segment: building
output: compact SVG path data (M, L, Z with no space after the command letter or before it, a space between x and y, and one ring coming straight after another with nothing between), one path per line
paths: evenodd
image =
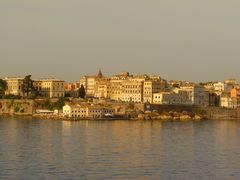
M207 82L209 83L204 83L204 88L207 90L211 91L215 91L214 84L213 82Z
M110 78L110 82L108 88L108 94L107 92L108 96L106 96L110 99L117 101L121 101L122 97L123 88L122 87L123 82L125 81L133 78L133 76L128 73L130 72L123 72L117 75L115 75Z
M65 82L60 80L54 79L41 79L43 80L38 80L33 82L33 85L37 91L38 91L40 96L47 98L56 98L65 97L65 93L64 86Z
M213 91L208 91L209 97L209 106L213 106L218 107L220 106L220 98L221 100L220 96Z
M106 99L108 96L109 80L105 79L104 80L98 81L96 81L95 88L94 97L98 98L102 98Z
M96 86L97 82L104 80L105 80L105 78L102 73L100 69L98 73L96 76L85 76L80 79L80 86L83 85L85 89L86 93L86 96L90 97L94 97L95 96Z
M153 96L153 104L160 104L177 105L190 105L191 103L189 99L189 97L188 92L179 90L176 92L166 92L154 93Z
M86 118L88 116L87 113L87 108L86 106L74 105L66 105L64 106L63 107L63 115L66 117L82 118Z
M122 82L125 80L121 80L111 79L110 82L108 89L107 97L110 99L117 101L120 101L122 98Z
M191 103L191 105L204 106L209 106L209 94L205 89L203 86L195 85L193 86L181 86L180 89L187 92L188 93L188 97Z
M153 94L156 93L161 92L165 90L165 85L161 79L154 80L150 79L152 80L148 80L144 81L143 88L143 102L145 103L149 102L147 103L153 103Z
M214 90L217 91L222 92L226 90L226 84L221 82L217 82L213 84Z
M108 108L97 105L79 105L81 104L73 105L68 105L70 104L63 106L63 114L65 117L82 118L101 118L106 117L110 115L114 116L114 111L112 108Z
M231 78L224 81L226 82L223 83L228 84L234 86L236 86L238 84L236 79L235 78Z
M125 102L132 102L139 103L143 102L143 81L139 81L135 79L135 81L131 80L127 80L122 82L122 89L121 100Z
M84 76L84 77L80 79L80 86L83 85L85 89L86 93L86 96L91 97L93 97L95 93L95 83L96 77L94 76Z
M66 97L70 97L77 98L79 97L79 88L76 87L78 86L74 83L65 83L64 87L65 95Z
M233 88L231 91L230 96L235 103L235 107L240 107L240 89L238 88Z
M235 99L225 95L222 95L221 98L221 102L220 100L221 107L226 108L236 108L237 107L237 103Z
M6 82L7 87L5 93L6 95L13 94L11 95L16 95L23 96L23 92L22 87L24 82L24 78L16 77L9 77L4 79Z
M114 110L112 108L108 108L96 105L92 105L87 107L87 113L89 114L87 114L89 118L99 118L108 117L109 115L114 116Z

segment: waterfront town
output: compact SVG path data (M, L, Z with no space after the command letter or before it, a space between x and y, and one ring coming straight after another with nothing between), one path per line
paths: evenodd
M164 119L168 118L174 114L174 119L178 119L194 116L191 118L200 119L200 116L206 114L208 109L215 108L222 110L227 110L228 114L232 110L237 110L240 106L240 86L236 79L228 79L223 82L206 82L196 83L184 81L180 81L172 80L168 81L157 75L133 75L128 72L124 72L108 77L104 76L100 69L96 75L81 77L76 83L70 83L53 78L41 79L37 80L31 79L31 75L24 77L9 77L0 79L0 95L1 99L0 110L0 114L19 114L54 115L58 117L79 119L92 118L96 119L107 118L125 118L136 117L146 119L150 118L148 114L157 114L155 118ZM216 113L210 111L211 115ZM32 107L28 107L29 103Z

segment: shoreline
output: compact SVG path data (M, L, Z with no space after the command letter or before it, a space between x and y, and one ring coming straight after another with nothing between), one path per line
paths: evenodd
M31 114L11 114L3 113L5 114L0 114L0 117L26 117L37 118L45 120L62 121L74 121L72 122L81 121L120 121L124 120L129 121L151 121L170 122L197 122L207 120L240 120L240 118L227 117L215 118L203 118L199 119L189 118L181 119L177 118L177 119L172 118L158 119L155 118L151 119L143 119L136 117L138 118L126 118L122 117L116 118L70 118L54 115L49 115Z

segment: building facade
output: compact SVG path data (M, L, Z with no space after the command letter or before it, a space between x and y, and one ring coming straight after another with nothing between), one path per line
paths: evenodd
M176 105L190 105L191 102L190 101L188 96L188 92L179 90L176 94L176 92L166 92L154 93L153 96L153 104L159 104Z
M96 87L100 81L103 81L107 79L103 76L103 75L100 69L98 73L96 76L85 76L81 78L79 82L80 86L83 85L85 89L86 93L86 96L89 97L93 97L97 94L99 93L95 91L98 89Z
M157 80L148 80L144 81L143 86L143 102L146 103L153 103L153 95L154 93L158 93L164 91L165 89L162 83L161 79Z
M180 89L187 92L188 94L188 99L190 100L191 104L191 105L204 106L209 106L209 94L205 89L203 86L193 85L195 86L181 86Z
M12 78L6 78L4 79L6 82L7 87L5 93L6 95L13 94L11 95L16 95L23 96L23 92L22 87L24 82L24 78L14 77Z
M65 117L80 118L101 118L105 117L109 115L114 115L114 109L110 108L108 108L96 105L82 105L76 104L78 105L65 105L63 108L63 114Z
M65 82L60 80L54 79L41 79L43 80L38 80L33 82L33 85L37 91L38 91L40 96L47 98L56 98L65 97L65 91L64 86Z
M143 102L143 82L139 81L125 80L127 81L122 82L122 89L121 100L124 102L132 102L139 103Z

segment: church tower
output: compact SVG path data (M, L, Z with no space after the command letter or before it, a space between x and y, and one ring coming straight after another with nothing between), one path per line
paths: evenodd
M103 76L101 69L100 68L97 76L98 78L102 78Z

